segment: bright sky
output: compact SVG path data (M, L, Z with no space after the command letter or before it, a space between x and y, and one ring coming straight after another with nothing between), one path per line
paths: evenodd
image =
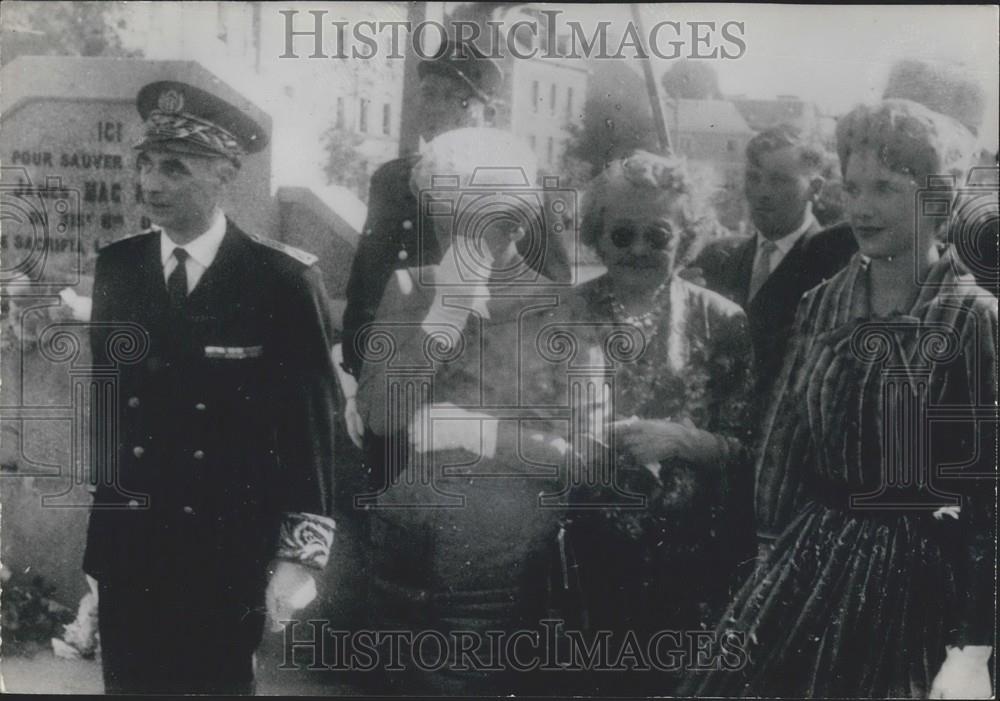
M746 53L736 60L712 60L723 93L766 98L788 93L813 102L829 113L841 114L857 103L876 100L884 88L891 65L899 59L912 58L961 65L968 76L980 82L987 95L986 119L981 130L983 145L996 149L998 126L998 29L998 8L994 6L954 5L878 6L707 4L663 4L642 4L642 14L647 30L661 20L733 22L745 22ZM613 21L612 29L631 20L629 5L550 5L550 9L563 9L566 17L592 23L603 20ZM654 58L657 72L665 70L671 62Z
M998 148L998 7L989 5L909 6L868 6L650 3L640 6L647 32L660 21L715 22L718 30L728 21L743 22L746 53L737 59L706 59L717 72L723 93L761 99L791 94L818 104L825 113L839 115L861 102L874 102L882 94L891 66L900 59L909 58L963 65L963 70L982 85L987 96L986 120L980 130L982 146L994 151ZM215 55L206 65L243 90L276 117L276 182L302 178L308 181L323 181L324 152L316 145L332 119L334 97L351 87L343 74L362 65L327 59L284 60L277 58L284 50L285 22L280 9L298 9L297 28L309 29L309 10L323 10L327 51L333 52L336 43L333 19L343 19L355 25L366 19L388 22L408 19L406 3L317 3L285 1L261 6L262 75L254 74L243 62ZM202 58L201 53L219 51L212 32L220 13L214 3L183 3L172 16L177 35L191 38L162 47L142 45L148 27L140 21L153 6L146 3L128 3L138 29L134 40L156 58ZM568 4L532 4L540 9L561 11L560 22L576 20L589 38L598 21L610 21L609 35L620 36L631 19L630 5ZM227 4L225 13L250 18L250 4ZM654 71L661 74L674 62L653 58ZM670 30L660 34L661 49L669 52ZM307 55L310 39L300 37L297 50ZM433 12L458 3L431 3ZM629 65L641 72L641 61L631 60ZM374 73L363 79L377 81ZM187 32L185 27L205 30Z

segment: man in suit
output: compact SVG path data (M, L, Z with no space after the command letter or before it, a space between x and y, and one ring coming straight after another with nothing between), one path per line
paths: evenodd
M100 451L93 466L94 494L83 569L99 582L99 623L106 690L110 693L252 693L254 686L253 653L261 638L266 612L276 626L315 596L314 573L325 565L332 542L332 430L336 406L334 376L330 355L332 323L315 257L271 240L245 234L219 208L227 186L236 176L245 155L265 148L266 133L243 112L212 94L183 83L164 81L144 86L136 101L147 128L138 148L137 169L146 212L155 228L104 247L96 262L91 339L95 367L117 367L120 400L94 429ZM141 337L142 357L122 365L117 338L124 329Z
M710 242L690 267L701 269L705 286L740 304L746 310L755 360L757 396L763 410L781 369L794 330L793 323L799 300L803 293L835 274L844 267L857 248L849 227L843 223L824 230L812 213L813 203L823 185L822 171L826 157L824 149L795 127L782 125L760 132L748 143L745 188L755 232L751 237L729 237ZM757 513L758 531L762 536L779 531L784 524L774 522L765 514ZM758 491L770 482L758 474Z
M706 286L743 306L747 312L758 374L758 395L765 399L781 367L799 299L804 292L837 273L857 250L848 226L842 224L824 230L812 214L813 203L823 184L822 170L826 156L822 148L794 127L783 125L760 132L748 143L745 188L755 232L752 237L729 237L709 242L691 266L701 269Z

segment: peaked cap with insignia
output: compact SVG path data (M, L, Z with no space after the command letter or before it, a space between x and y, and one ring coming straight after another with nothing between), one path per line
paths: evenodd
M497 62L489 58L474 45L468 42L459 44L446 39L435 53L420 61L417 68L419 76L422 78L429 74L436 74L459 81L467 86L484 102L488 104L498 95L503 81L503 74Z
M268 141L266 132L258 123L232 104L200 88L179 81L159 81L144 86L137 96L137 108L145 123L145 133L135 149L163 148L174 152L205 156L223 156L238 164L244 155L260 151L266 147Z

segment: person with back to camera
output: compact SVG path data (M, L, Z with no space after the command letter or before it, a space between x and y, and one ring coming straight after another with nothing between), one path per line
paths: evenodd
M497 694L528 690L538 678L504 656L504 644L486 650L486 633L493 631L505 636L524 630L538 631L547 611L553 553L564 507L544 504L541 495L556 492L566 479L566 460L572 461L565 423L551 413L567 403L568 362L553 360L540 340L544 331L561 320L561 297L569 291L554 286L545 274L548 255L536 246L528 257L517 252L521 239L542 236L542 214L533 184L538 171L531 151L513 135L495 129L451 130L432 141L413 170L413 196L427 196L420 226L438 238L443 254L440 264L397 270L390 279L373 323L367 328L357 406L365 424L393 455L404 455L397 478L390 481L371 506L371 606L378 630L436 631L448 636L469 635L485 644L473 646L484 666L476 669L455 646L460 638L448 637L447 664L438 670L417 669L416 651L405 650L400 674L384 670L386 683L409 693ZM440 192L433 186L440 175L458 187ZM576 346L587 352L585 337Z

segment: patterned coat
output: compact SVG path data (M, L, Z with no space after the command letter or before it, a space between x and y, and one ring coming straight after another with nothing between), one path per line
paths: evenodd
M396 629L423 627L470 631L537 629L546 609L560 521L566 507L572 457L561 449L573 419L594 416L598 411L569 385L603 378L601 353L567 319L559 303L567 288L551 288L543 280L527 287L490 285L486 316L472 312L431 322L427 319L437 293L446 293L456 308L470 303L456 288L436 288L437 266L397 271L391 279L368 337L358 396L359 411L375 435L386 440L389 473L399 478L368 498L372 518L372 606L382 627ZM406 448L409 430L418 410L432 408L426 435L436 435L452 406L476 413L479 418L464 419L462 432L482 448L482 456L455 447L418 452ZM464 675L449 670L430 679L435 691L507 693L526 683L529 675L515 674L504 682L493 673L483 686L467 678L459 687L438 686L441 677Z
M759 466L758 514L789 524L768 558L738 594L716 632L736 636L750 659L744 669L711 673L684 691L700 696L757 695L808 697L925 697L949 644L992 644L994 635L996 395L997 389L997 302L960 267L950 250L931 269L910 311L881 318L869 312L867 262L859 255L835 278L807 293L799 308L792 350L776 386L778 399L766 419ZM956 518L933 513L943 506L957 507Z
M621 487L647 499L643 508L621 506L571 512L573 545L580 563L581 578L592 628L649 633L658 629L691 630L713 621L719 607L725 604L740 564L753 557L751 448L754 422L750 413L752 381L752 351L743 310L721 296L674 276L659 298L649 325L642 328L644 349L638 357L615 367L613 411L615 418L690 420L696 427L714 435L719 447L719 464L699 465L676 459L661 462L658 482L647 469L619 451L615 461ZM576 318L610 329L620 322L615 316L606 276L580 287ZM608 496L607 490L580 488L575 493L577 506L585 506Z

